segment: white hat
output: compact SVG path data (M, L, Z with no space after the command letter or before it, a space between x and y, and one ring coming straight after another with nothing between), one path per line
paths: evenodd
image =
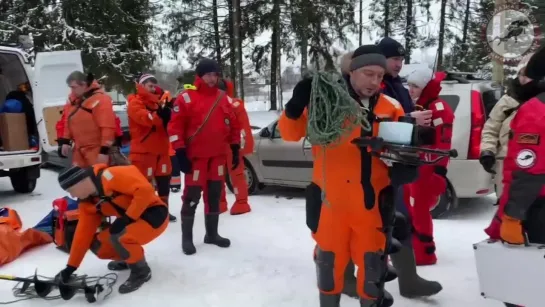
M407 81L409 84L413 84L419 87L420 88L425 88L428 83L432 80L434 76L434 72L431 69L422 67L420 68L419 68L414 71L408 76Z
M152 82L157 83L157 80L154 75L150 74L144 74L139 78L138 82L139 84L143 84L147 81L154 81Z

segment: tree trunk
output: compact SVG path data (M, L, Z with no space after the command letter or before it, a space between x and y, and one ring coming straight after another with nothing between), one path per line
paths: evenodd
M465 11L463 27L462 34L462 44L465 45L468 43L468 39L469 23L470 17L471 11L470 13L471 7L471 0L466 0L466 4Z
M279 24L276 38L278 43L277 50L278 51L276 55L277 59L277 82L278 98L277 100L278 110L282 111L283 109L283 98L282 77L282 67L281 63L282 51L282 42L281 38L282 34L282 28L280 25L280 17L279 20L278 24ZM280 15L279 13L278 16Z
M244 100L244 80L243 61L242 40L240 28L241 28L241 5L240 0L233 0L234 14L233 13L234 25L234 34L236 45L236 61L238 82L235 82L237 90L237 95L240 99Z
M390 32L391 27L390 22L390 2L389 0L385 0L384 3L384 37L389 37L391 33Z
M270 79L270 110L277 110L278 108L277 94L278 88L278 55L280 46L279 37L280 25L279 21L280 11L280 0L274 0L273 5L273 12L272 16L274 16L272 31L271 40L271 56Z
M359 0L359 27L358 31L359 37L359 46L362 46L363 44L363 0Z
M405 63L410 65L411 59L412 45L413 39L417 39L414 37L416 33L414 25L413 14L413 0L406 0L407 5L406 14L406 23L405 46Z
M223 68L222 57L221 43L220 36L219 24L218 13L218 7L217 0L212 0L213 19L214 37L215 45L216 61L218 62L219 66Z
M437 70L442 70L443 68L443 54L445 35L446 13L447 0L441 0L440 17L439 33L438 42L437 58L436 67Z
M310 7L308 0L302 0L301 3L302 3L299 14L302 18L300 27L299 31L301 62L300 72L302 77L308 70L308 36L307 32L309 29L309 25L308 10Z
M234 24L235 26L234 11L233 0L227 0L229 12L228 14L229 22L229 45L230 49L229 54L229 63L230 61L229 71L230 77L233 82L236 82L237 78L237 65L236 67L237 58L235 53L236 47L235 33L235 29ZM238 92L235 86L235 95L238 96Z

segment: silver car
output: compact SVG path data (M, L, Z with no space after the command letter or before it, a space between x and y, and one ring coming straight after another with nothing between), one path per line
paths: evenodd
M438 200L436 205L431 209L433 217L439 217L457 206L459 198L472 198L484 196L494 192L494 188L491 175L485 172L478 162L479 148L474 147L480 143L480 132L491 109L500 96L499 89L493 86L491 82L480 80L465 81L461 76L451 81L444 81L442 85L443 89L440 97L448 103L455 112L456 119L453 128L453 146L458 152L458 157L450 161L448 169L448 189ZM304 188L310 183L312 175L313 159L311 152L311 146L305 139L298 142L286 142L282 140L277 125L278 112L256 112L261 114L248 113L254 128L259 128L254 135L255 141L254 153L245 157L245 170L248 182L249 194L254 194L267 185L294 187ZM263 113L268 113L269 119L268 123L264 128L251 119L257 115L263 123ZM228 179L227 185L232 189Z

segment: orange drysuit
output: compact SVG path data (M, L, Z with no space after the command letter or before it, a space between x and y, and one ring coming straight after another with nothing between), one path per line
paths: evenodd
M170 145L168 136L164 122L158 114L160 96L146 90L141 84L136 84L137 90L136 94L129 95L127 109L129 129L131 137L131 145L129 159L133 165L135 165L149 181L155 180L157 187L158 194L168 206L169 189L171 170L171 162L169 152Z
M95 164L99 154L103 153L107 155L110 147L114 144L116 133L116 127L115 114L113 110L111 97L101 89L99 84L96 81L91 84L89 91L85 93L82 98L76 98L71 94L63 110L63 114L66 114L64 126L64 132L62 138L74 143L72 160L74 165L82 167L87 167Z
M357 291L360 297L365 300L374 301L382 298L387 267L386 255L389 247L387 235L383 227L387 227L390 222L382 220L386 210L394 211L394 190L390 184L389 169L383 161L351 143L353 139L363 136L376 136L378 132L378 120L373 116L369 116L373 129L368 134L359 127L354 129L337 144L323 147L313 146L312 150L314 161L312 182L306 189L306 208L307 224L317 245L315 256L318 278L318 288L323 294L338 295L343 291L345 269L351 259L358 266L357 277ZM289 118L285 110L278 122L278 127L284 141L299 141L306 136L307 110L297 119ZM404 115L402 106L395 100L380 93L370 103L370 107L376 117L395 120Z
M243 100L236 98L230 98L234 96L234 86L232 82L224 79L223 81L226 86L226 92L229 98L229 101L234 108L235 116L239 123L241 130L241 144L239 164L236 169L232 169L232 152L229 146L226 148L227 156L227 167L230 181L232 185L236 199L231 209L230 213L233 215L237 215L247 213L251 211L251 208L248 202L248 187L244 169L245 169L243 157L254 152L254 141L247 112L245 108ZM220 213L226 212L228 208L226 197L225 186L222 191L220 206Z
M93 167L94 173L92 179L97 187L99 195L83 200L79 203L79 220L76 228L68 262L69 266L78 268L89 249L101 259L122 260L129 264L134 264L144 259L144 251L142 246L154 240L168 227L168 210L162 200L157 196L153 187L134 165L108 167L104 164L98 164ZM96 232L101 223L103 217L121 217L125 215L133 221L119 234L111 234L108 229L102 231L97 234Z

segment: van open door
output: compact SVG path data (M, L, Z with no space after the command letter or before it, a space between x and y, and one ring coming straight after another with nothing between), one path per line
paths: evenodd
M43 150L49 152L57 150L57 138L55 126L62 116L62 111L68 97L69 92L69 88L66 83L66 79L70 73L77 70L83 71L83 66L81 56L81 51L61 51L37 53L35 61L33 78L32 84L34 107L38 129Z

